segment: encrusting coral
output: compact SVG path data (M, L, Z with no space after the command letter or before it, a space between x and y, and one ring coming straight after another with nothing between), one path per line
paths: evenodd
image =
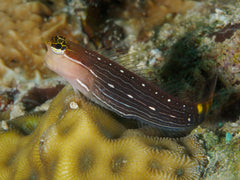
M59 179L121 179L174 179L178 180L183 179L199 179L201 175L203 168L206 164L206 159L202 145L192 136L176 139L148 136L137 129L127 129L110 115L108 112L96 106L89 102L85 101L84 97L76 96L74 92L70 86L66 86L52 102L48 111L42 115L31 115L7 121L8 128L1 129L0 134L0 179Z

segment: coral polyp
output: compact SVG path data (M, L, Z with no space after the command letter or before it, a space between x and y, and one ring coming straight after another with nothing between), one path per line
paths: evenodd
M198 143L196 138L189 136L186 138L177 139L148 136L138 129L133 130L127 129L106 111L87 101L83 97L75 96L74 92L71 87L66 86L52 102L48 111L42 115L34 116L23 116L21 121L17 118L7 122L9 126L8 130L1 130L0 137L0 179L56 179L60 180L71 179L101 179L108 180L117 179L170 179L183 180L190 179L199 179L202 172L202 167L206 165L203 157L199 159L197 154L205 155L202 145ZM25 134L27 121L35 122L35 127L31 125L31 130L27 129ZM12 122L17 121L17 123Z

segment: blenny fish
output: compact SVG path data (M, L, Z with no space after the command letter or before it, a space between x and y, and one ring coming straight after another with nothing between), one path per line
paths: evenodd
M68 40L61 36L54 36L47 44L47 52L45 56L45 60L48 67L57 73L69 82L73 87L81 92L85 96L96 103L105 108L116 113L121 116L128 119L135 119L147 124L155 126L167 132L177 132L182 133L190 130L202 122L203 119L211 105L211 100L203 103L196 103L186 102L175 96L169 94L113 61L94 51L85 48Z

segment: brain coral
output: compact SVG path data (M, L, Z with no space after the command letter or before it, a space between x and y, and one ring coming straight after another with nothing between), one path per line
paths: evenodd
M146 135L137 129L127 129L117 121L107 112L89 102L85 101L84 97L75 96L74 92L71 87L66 86L52 102L48 111L45 114L29 115L7 121L8 128L1 129L0 134L0 179L15 179L19 180L34 179L97 179L109 180L114 179L159 179L164 180L199 179L206 162L206 158L202 147L195 137L189 136L184 138L176 139L155 137Z

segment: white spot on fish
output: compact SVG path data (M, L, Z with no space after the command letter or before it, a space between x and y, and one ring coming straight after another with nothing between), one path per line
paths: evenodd
M115 88L115 86L111 84L108 83L108 86L112 88Z
M169 102L171 102L171 99L166 100Z
M133 98L133 96L129 94L127 95L129 98Z
M102 59L99 57L96 58L100 61Z
M186 107L186 105L183 105L183 107Z
M191 120L190 116L187 120L188 120L189 123Z
M146 86L143 82L142 85L144 88Z
M121 73L124 73L124 70L120 70Z
M154 110L152 111L156 111L156 109L154 107L150 106L149 105L149 109Z
M85 53L88 54L88 52L89 51L85 50Z
M110 66L113 64L109 63Z
M177 117L173 115L169 115L170 117L175 118Z
M132 79L134 79L133 75L131 78Z
M155 92L156 96L158 93L159 92Z

